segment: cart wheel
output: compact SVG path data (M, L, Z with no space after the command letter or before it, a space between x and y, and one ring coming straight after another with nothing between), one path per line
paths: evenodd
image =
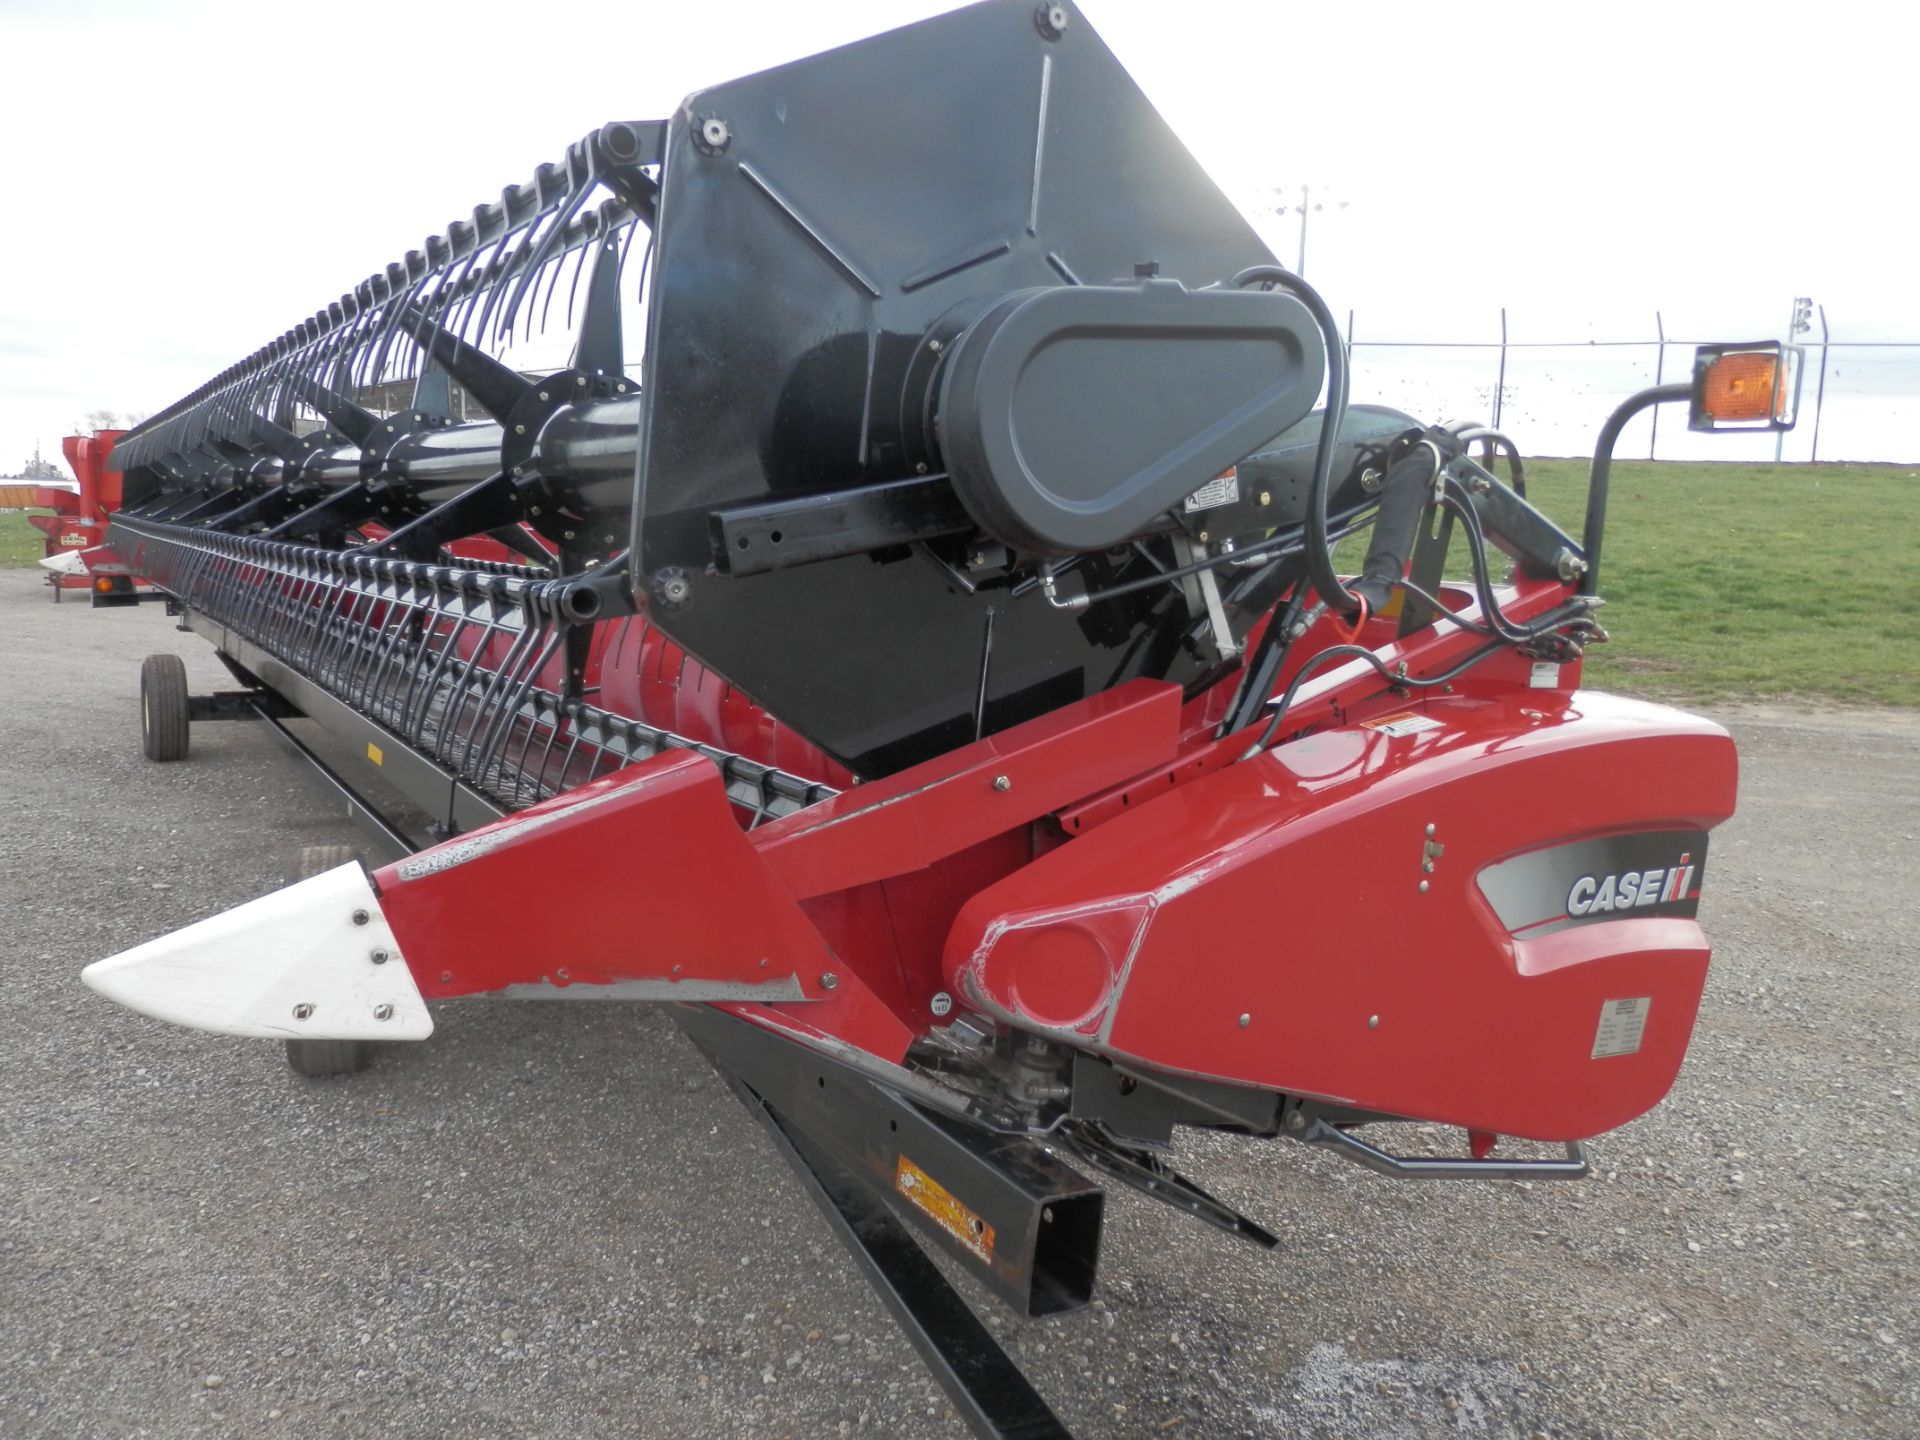
M184 759L188 755L190 711L188 685L183 661L175 654L160 653L147 656L141 667L141 726L143 755L153 762L172 762Z
M355 1073L366 1068L371 1059L371 1042L332 1039L316 1040L288 1039L285 1043L287 1061L293 1070L304 1076L323 1077ZM315 845L301 848L288 870L288 884L308 879L360 858L354 847L347 845Z

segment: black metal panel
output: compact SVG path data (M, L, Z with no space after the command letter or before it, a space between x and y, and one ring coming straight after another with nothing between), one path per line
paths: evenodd
M811 739L862 774L899 768L971 737L986 607L996 610L985 728L999 729L1138 673L1192 680L1211 659L1180 641L1190 621L1184 604L1115 605L1081 618L1050 610L1037 592L967 594L931 565L853 557L741 580L709 574L711 511L901 479L915 473L903 417L907 368L928 329L958 305L1028 287L1131 280L1143 265L1197 288L1272 258L1244 219L1203 173L1083 18L1065 5L1066 27L1050 39L1029 0L996 0L692 96L670 126L657 221L636 519L636 587L691 584L685 604L655 609L661 628Z
M1149 527L1250 452L1296 424L1310 411L1325 378L1325 347L1307 307L1284 293L1219 288L1191 291L1174 280L1152 279L1125 286L1059 286L1014 293L991 307L953 342L940 384L937 442L960 497L987 532L1026 556L1057 557L1112 547Z
M788 1124L995 1294L1028 1318L1065 1313L1087 1304L1094 1283L1104 1212L1103 1191L1027 1135L1002 1133L933 1113L822 1054L718 1011L699 1006L680 1013L678 1023L712 1059L742 1079Z
M806 1189L970 1429L984 1440L1072 1440L1068 1431L935 1264L875 1194L778 1113L721 1062L713 1060L716 1069L750 1113L759 1119Z

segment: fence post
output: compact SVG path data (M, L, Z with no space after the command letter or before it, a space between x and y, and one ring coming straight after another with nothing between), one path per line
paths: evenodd
M1829 341L1830 337L1823 304L1818 309L1822 332L1820 372L1816 394L1816 405L1812 436L1810 462L1817 461L1821 416L1823 406Z
M1666 340L1662 313L1656 309L1656 325L1658 337L1658 344L1655 382L1656 388L1664 382L1664 359ZM1650 462L1656 458L1655 450L1657 445L1658 423L1660 406L1652 406L1649 458Z
M1507 362L1508 334L1507 308L1503 305L1500 309L1501 336L1496 390L1492 406L1491 427L1498 429L1502 421L1504 394L1504 379Z

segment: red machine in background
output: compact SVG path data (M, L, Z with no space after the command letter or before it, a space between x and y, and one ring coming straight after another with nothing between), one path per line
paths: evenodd
M1348 402L1344 343L1324 299L1270 256L1070 4L992 1L693 96L667 121L612 123L138 428L114 452L145 498L115 516L107 540L219 654L243 690L193 698L177 655L149 656L140 678L145 753L182 761L192 719L258 717L334 785L392 862L344 864L88 967L88 984L135 1009L210 1031L281 1039L303 1074L358 1069L374 1044L431 1035L434 1005L462 998L662 1003L756 1116L976 1432L1034 1440L1065 1431L918 1243L935 1246L1027 1317L1085 1305L1098 1268L1106 1180L1266 1249L1276 1237L1173 1167L1181 1128L1319 1146L1396 1178L1582 1177L1585 1141L1656 1105L1683 1063L1710 957L1696 917L1710 831L1734 810L1733 742L1701 718L1581 688L1598 618L1611 451L1627 419L1654 403L1691 402L1696 427L1790 425L1796 370L1777 344L1702 351L1692 380L1635 395L1602 428L1578 536L1531 504L1508 437ZM348 743L430 818L427 834L404 832L280 723L298 714ZM573 362L529 378L496 359L518 327L565 315ZM1463 1154L1397 1154L1380 1134L1402 1120L1458 1126ZM622 333L646 265L646 350L630 370ZM1335 544L1365 534L1358 574L1335 569Z
M123 506L124 475L108 466L113 446L124 430L100 430L88 435L64 436L61 448L77 482L77 488L40 482L0 485L0 508L51 510L52 514L28 514L28 523L43 533L45 554L41 563L56 604L68 590L88 590L96 606L137 603L141 582L109 552L102 552L90 563L85 554L103 545L111 516Z

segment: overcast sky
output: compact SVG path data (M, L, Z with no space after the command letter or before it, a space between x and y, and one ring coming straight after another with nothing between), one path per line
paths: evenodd
M1250 209L1273 187L1315 187L1306 270L1340 316L1353 309L1362 338L1486 338L1506 304L1518 339L1639 338L1663 309L1670 335L1777 335L1796 293L1823 301L1837 336L1920 339L1920 288L1913 276L1920 207L1913 152L1920 125L1911 79L1913 23L1898 5L1800 4L1287 4L1084 0L1083 10L1224 190ZM598 7L348 0L309 5L178 0L0 0L0 474L15 470L37 439L47 451L89 410L158 410L608 119L665 116L686 92L952 7L920 0L694 3L648 0ZM1294 258L1298 218L1261 221L1281 258Z

